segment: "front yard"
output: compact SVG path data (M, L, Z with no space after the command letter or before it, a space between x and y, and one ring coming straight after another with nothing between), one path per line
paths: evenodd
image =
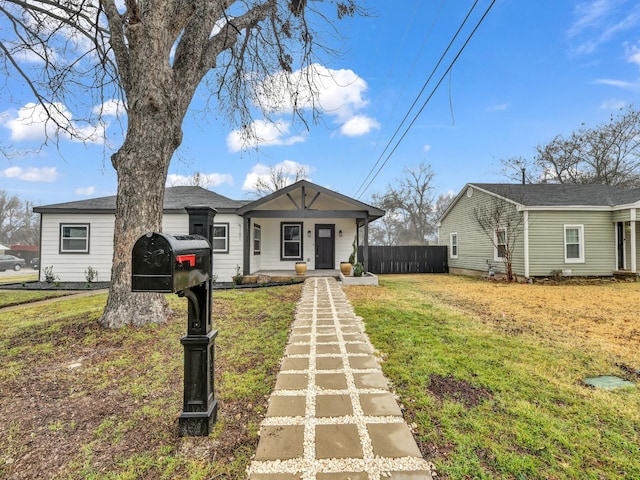
M613 283L577 285L525 285L494 283L456 276L384 276L379 289L345 288L357 314L364 317L369 335L385 360L382 368L394 384L404 406L407 421L415 425L415 434L424 455L437 465L437 471L446 478L508 478L599 479L640 478L640 391L637 386L620 390L595 390L583 384L583 378L596 375L616 375L639 383L640 357L640 283Z
M383 369L393 385L424 455L436 465L438 478L569 479L597 479L640 478L640 389L596 390L584 385L583 377L611 373L639 383L640 357L640 282L591 285L510 285L444 275L380 276L380 287L344 287L358 315L364 318L370 338L384 360ZM167 325L108 332L96 325L107 295L58 299L49 304L27 305L0 313L0 478L113 479L242 479L257 444L258 430L286 342L300 290L300 286L214 292L214 325L220 332L216 342L216 392L221 407L215 432L208 438L177 438L177 418L182 406L182 347L178 339L185 333L186 300L169 295L176 314ZM13 291L10 303L21 301Z

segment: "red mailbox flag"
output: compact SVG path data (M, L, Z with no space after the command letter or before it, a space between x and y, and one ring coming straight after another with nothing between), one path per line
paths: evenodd
M195 254L189 254L185 255L177 255L176 258L176 262L181 264L186 262L188 263L190 267L195 267L196 259L196 258Z

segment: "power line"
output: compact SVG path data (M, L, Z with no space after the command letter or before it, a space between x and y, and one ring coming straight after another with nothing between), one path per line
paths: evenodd
M496 0L492 1L483 14L448 67L442 75L436 85L413 118L404 132L382 164L371 178L368 183L366 183L375 168L379 163L395 137L411 112L413 108L437 69L441 62L477 4L479 0L476 0L454 37L443 54L424 85L394 134L381 154L373 167L357 191L355 196L359 199L370 186L396 150L418 118L460 56L494 5Z

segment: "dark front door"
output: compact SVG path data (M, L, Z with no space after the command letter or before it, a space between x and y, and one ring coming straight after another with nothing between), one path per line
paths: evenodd
M618 270L623 270L625 266L624 262L625 248L625 240L624 236L625 232L624 226L624 222L617 222L617 250L618 264L617 266Z
M315 226L315 269L335 269L335 242L334 238L335 230L335 225L323 225L319 224Z

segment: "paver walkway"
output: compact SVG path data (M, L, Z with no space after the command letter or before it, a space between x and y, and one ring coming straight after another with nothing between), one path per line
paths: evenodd
M248 474L250 480L406 480L431 479L430 466L423 458L382 373L360 318L356 317L338 282L332 278L309 278L305 283L297 308L293 328L266 416L261 426L259 444Z

